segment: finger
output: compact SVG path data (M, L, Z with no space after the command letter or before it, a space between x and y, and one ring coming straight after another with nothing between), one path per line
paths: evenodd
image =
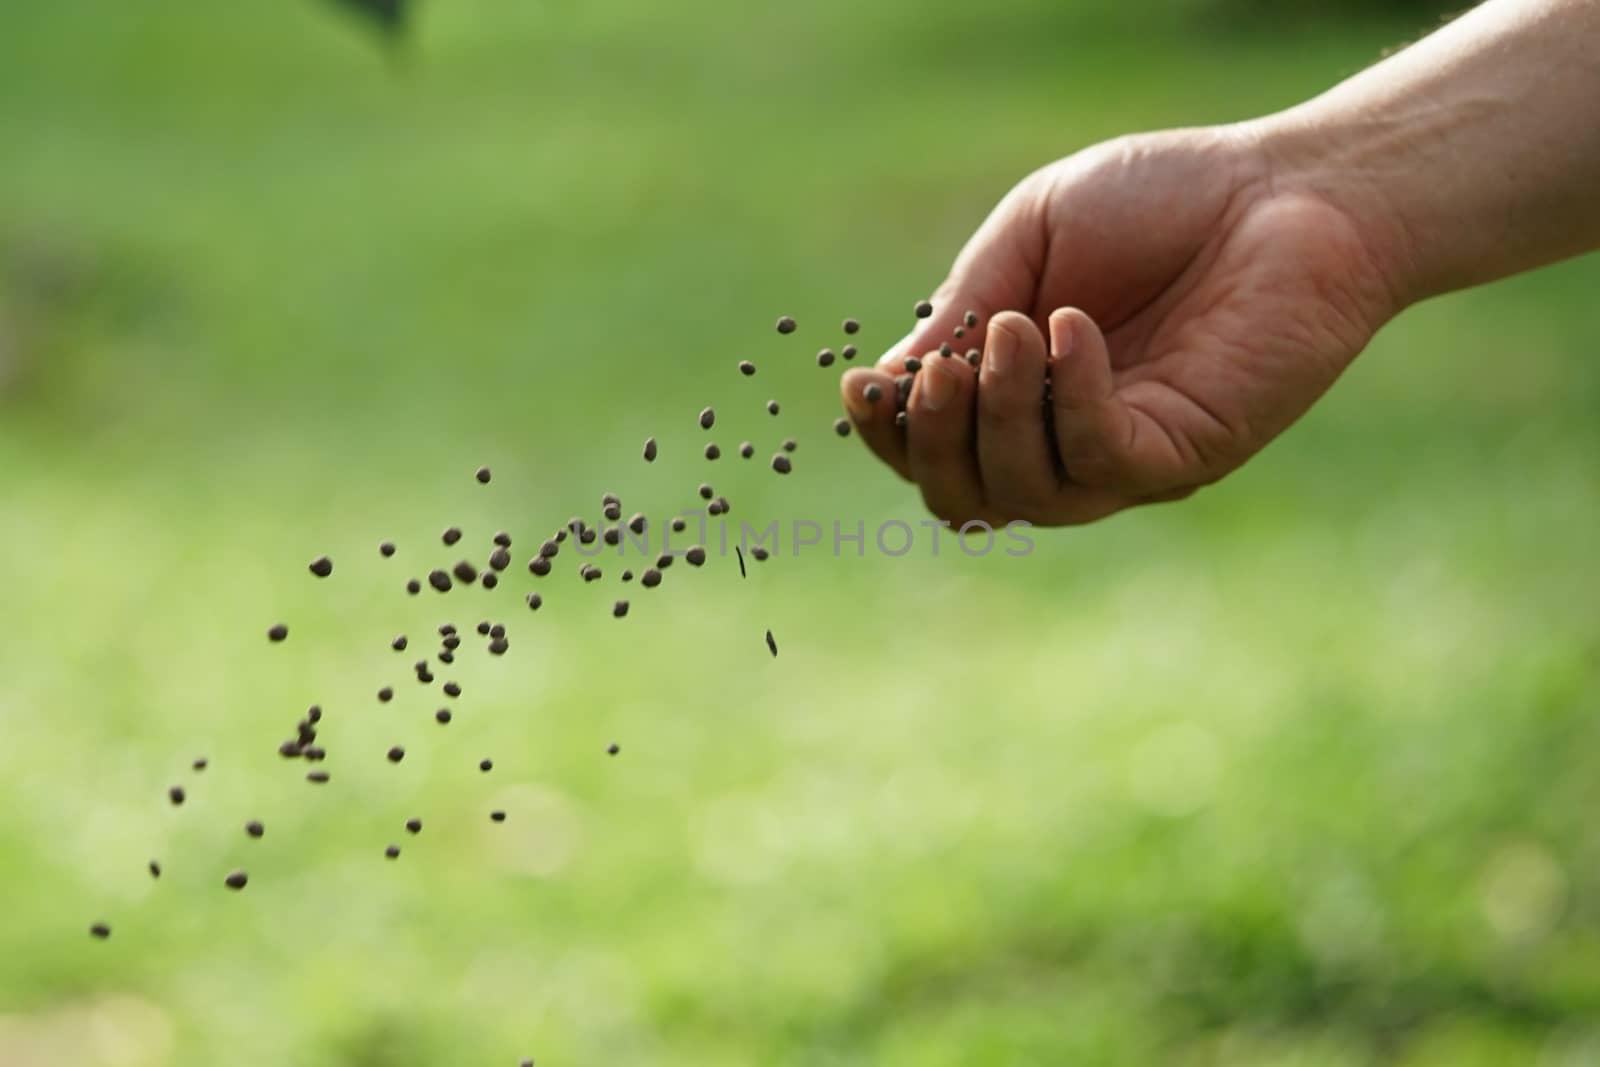
M1002 312L990 321L982 361L982 372L977 391L977 451L986 498L996 510L1012 518L1033 516L1056 495L1059 485L1045 415L1045 380L1048 358L1045 339L1031 319L1017 312Z
M940 518L960 522L985 516L982 485L975 452L973 369L962 359L933 355L915 376L907 410L906 438L911 474L921 489L927 508Z
M883 371L869 368L852 368L842 377L840 387L843 403L860 437L880 459L907 480L912 478L908 460L905 434L895 424L896 409L894 378Z
M1066 307L1050 315L1052 412L1058 452L1069 479L1080 485L1106 489L1132 496L1148 496L1177 488L1184 483L1184 459L1171 436L1148 414L1131 406L1116 392L1106 340L1094 321L1080 309Z

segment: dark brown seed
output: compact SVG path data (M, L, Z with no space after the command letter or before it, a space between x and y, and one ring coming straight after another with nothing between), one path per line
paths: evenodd
M527 604L530 610L538 610L542 605L542 597L537 593L529 593L526 597Z
M845 361L850 361L854 359L858 353L857 347L852 344L847 344L841 350L840 355Z
M485 773L490 772L493 768L493 760L486 758L479 761L479 770Z
M488 484L491 480L492 474L490 470L487 466L480 466L475 473L476 480L481 484Z
M326 758L326 750L320 746L308 745L303 750L303 757L309 762L323 762Z
M766 407L768 413L775 416L779 414L780 406L776 400L768 400Z
M407 831L414 835L420 833L422 828L422 821L418 818L413 817L407 820L405 824Z
M414 578L409 580L406 585L407 592L412 595L418 594L421 589L421 582Z
M175 785L167 790L170 803L174 806L181 806L185 801L186 797L186 793L183 787Z
M499 582L499 577L494 571L487 571L482 574L480 582L483 588L492 590L498 586Z
M865 388L863 392L864 398L870 403L876 404L882 397L882 388L876 383L869 383Z
M414 667L414 671L419 674L426 673L429 669L429 664L426 658L415 662Z
M387 759L392 763L401 763L405 756L405 751L403 747L396 745L388 749L387 754Z
M539 547L539 554L542 559L554 559L561 550L561 541L547 541Z
M707 556L706 550L701 546L697 545L690 548L684 553L684 557L691 566L699 567L705 563Z
M635 535L642 535L648 527L647 518L641 513L636 513L628 520L628 527Z
M949 342L945 342L940 345L939 352L940 356L944 358L950 358L955 353Z
M519 1067L535 1067L534 1059L530 1058L525 1058L520 1062Z
M102 940L108 939L111 935L111 929L108 924L101 922L96 922L91 925L90 930L91 936L97 939Z
M607 492L602 495L602 504L620 504L620 498L616 493Z
M749 459L753 457L755 450L753 444L748 442L742 442L739 448L739 453L743 459Z
M291 740L287 740L279 744L278 753L283 757L287 759L295 759L300 757L303 751L302 747L297 741Z
M394 693L392 687L387 686L379 689L376 696L381 703L386 703L392 700Z
M495 640L490 643L489 648L490 653L497 656L503 655L509 648L509 643L505 638Z
M957 339L962 339L965 335L965 328L961 326L956 326L953 331L953 336Z
M493 822L500 823L506 821L506 812L499 810L495 810L490 812L490 817Z
M209 763L207 758L201 757L192 761L192 769L196 772L202 772L207 769ZM317 710L320 718L320 709L312 709Z
M604 507L602 513L605 519L612 521L617 521L621 515L620 503L615 501L607 503Z
M269 628L268 633L269 640L276 643L284 641L288 635L288 629L286 624L276 624Z
M600 579L603 575L603 571L598 567L586 563L580 569L579 573L587 583Z
M417 677L419 682L425 685L430 684L434 681L435 677L431 672L425 670L418 673Z
M447 649L440 651L437 657L440 663L447 665L453 665L454 661L454 653Z
M333 565L331 559L326 556L319 556L309 564L309 569L312 574L320 578L324 578L330 575L333 571Z
M908 421L908 417L906 411L899 411L895 417L895 424L897 428L902 429L906 428Z
M460 685L452 680L445 683L441 690L452 699L460 697L462 690ZM503 639L504 635L503 630L500 635L497 635L496 639Z
M451 633L443 638L442 645L445 649L453 651L459 648L461 643L461 639L459 635L455 633Z
M725 496L719 496L712 502L718 507L721 514L725 515L731 512L731 505Z
M612 743L608 745L607 750L608 755L615 756L620 753L620 746L616 743Z
M713 500L708 506L707 511L709 515L714 517L722 515L724 510L719 500Z
M385 857L391 860L395 860L400 856L401 850L398 845L391 844L385 848Z
M487 619L483 619L478 622L478 634L483 637L488 637L490 630L494 629L494 624Z
M548 557L538 556L529 561L528 567L529 571L533 574L541 577L546 576L552 571L552 565Z
M402 652L406 650L408 646L408 640L406 636L402 634L395 637L391 643L392 649L397 652Z
M663 552L658 558L656 562L657 568L664 570L670 567L675 556L670 552Z
M633 571L625 569L621 575L621 581L626 582L631 582L633 578Z
M314 725L320 722L323 716L322 709L317 705L313 705L308 708L306 718L308 722Z
M509 552L503 547L499 547L489 556L489 565L495 572L502 572L509 567L511 560Z
M966 328L973 328L977 326L979 319L977 314L972 309L965 312L963 321Z
M430 572L428 580L430 585L439 592L448 592L452 587L452 582L449 574L440 569L435 569Z
M756 367L754 363L748 360L741 360L738 365L740 372L746 376L753 376L756 372Z
M493 536L493 543L502 548L509 548L512 544L512 539L508 532L500 531Z
M264 835L264 826L259 820L250 820L246 822L244 829L249 837L259 839Z
M797 443L795 439L791 438L789 439L785 439L782 443L782 447L785 452L794 452L797 447Z
M436 711L435 716L436 721L440 724L449 724L452 720L452 713L450 709L446 708L441 708Z
M702 429L711 429L715 422L715 414L714 409L708 406L701 411L699 415L699 423Z
M966 359L970 366L976 368L980 366L982 354L980 349L976 348L970 348L966 354Z
M787 455L780 453L773 456L771 463L772 469L778 473L784 475L790 473L792 469L792 465Z
M916 303L914 307L915 316L919 319L924 319L932 315L933 309L933 305L927 300L921 300Z
M330 779L330 774L325 770L318 769L307 772L306 776L306 781L316 784L326 784Z
M708 483L701 483L698 488L698 493L702 499L711 500L714 495L714 488Z
M746 567L744 557L742 550L739 546L735 546L739 565L740 573L742 578L747 576Z
M317 738L317 733L308 720L303 720L297 724L298 742L302 745L310 745Z
M227 875L224 881L227 888L237 891L244 889L248 882L248 876L246 872L242 870L235 870Z
M488 636L492 638L500 638L506 636L506 629L504 625L496 623L491 626Z
M778 333L787 335L794 332L797 324L792 317L786 315L778 318L776 326Z
M581 517L574 516L568 519L566 527L571 532L576 533L582 530L586 525L584 521Z
M769 551L764 547L758 545L752 547L751 556L758 562L766 561L769 557Z
M379 547L380 554L385 558L392 557L396 551L396 547L394 543L390 541L382 541Z
M564 528L562 528L557 530L554 536L554 539L558 544L565 541L568 531Z
M707 460L715 460L719 458L721 454L720 449L715 443L708 443L705 448L704 455Z
M147 868L152 878L159 879L162 874L162 867L158 860L153 859L148 862Z
M841 437L848 437L851 432L851 423L846 419L842 417L835 420L833 427L836 434Z
M767 629L765 637L766 643L772 655L776 657L778 653L777 646L773 635L770 629Z
M913 375L921 369L922 363L920 359L916 357L910 357L905 360L904 367L906 372Z
M671 520L671 528L673 532L682 532L686 529L687 523L683 517L676 517Z
M603 537L604 542L610 546L616 546L620 544L621 538L621 527L610 527L605 530Z
M834 363L836 357L834 352L830 349L824 348L817 353L817 362L820 367L826 368L830 366Z
M596 540L598 535L594 529L590 528L585 528L579 535L579 539L582 544L587 545L591 544Z
M477 569L469 562L465 560L460 560L453 566L453 575L464 584L471 584L477 579L478 575Z
M657 441L653 436L646 440L643 450L643 457L646 462L654 462L658 453Z
M846 318L841 325L844 333L851 335L856 334L860 328L859 322L853 318Z
M653 588L659 585L661 580L661 572L657 569L652 567L645 570L640 577L640 582L643 587L648 588Z
M462 531L457 527L452 526L445 529L441 536L443 544L447 546L452 546L458 542L462 536Z
M630 603L626 600L617 600L614 605L613 610L614 617L619 618L625 617L628 613Z

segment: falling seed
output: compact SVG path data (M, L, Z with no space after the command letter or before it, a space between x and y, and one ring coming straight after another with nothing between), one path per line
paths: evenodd
M922 319L928 318L933 313L933 305L929 301L924 299L916 303L914 307L915 318Z
M488 758L483 758L478 764L480 772L487 773L491 771L494 765L492 760Z
M437 657L440 663L447 665L453 665L454 661L454 653L447 649L440 651Z
M91 925L90 930L91 936L97 939L102 940L108 939L111 935L111 929L108 924L101 922L96 922Z
M643 587L648 588L653 588L659 585L662 577L661 572L657 569L652 567L645 570L640 577L640 582Z
M784 439L781 446L785 452L794 452L797 447L797 442L794 438Z
M380 555L386 558L392 557L396 551L396 545L391 541L382 541L379 546Z
M775 416L779 414L780 406L776 400L769 400L766 405L766 409L768 413Z
M699 423L702 429L711 429L715 422L715 413L713 408L708 406L699 413Z
M491 480L492 475L490 469L486 466L480 466L475 473L476 480L481 484L488 484Z
M657 568L664 570L670 567L674 558L673 552L665 552L658 556L656 563Z
M389 762L397 764L402 762L405 757L405 749L397 745L389 748L386 755Z
M528 567L529 571L533 574L541 577L546 576L552 571L552 565L549 559L543 556L538 556L529 561Z
M434 681L434 675L430 672L426 670L417 673L418 682L425 685L430 684Z
M319 705L311 705L307 710L306 718L309 723L316 724L320 722L323 716L322 710Z
M427 659L422 659L414 662L414 671L419 674L426 673L429 669L429 665Z
M853 360L858 353L857 347L852 344L846 344L841 350L840 354L841 358L847 361Z
M543 559L554 559L561 550L561 542L557 541L545 541L539 548L539 556Z
M500 638L506 636L506 629L504 625L496 623L491 626L488 636L492 638Z
M226 876L224 882L227 888L237 891L244 889L248 882L248 876L246 872L242 870L235 870Z
M753 376L756 372L756 367L754 363L748 360L741 360L738 365L740 372L745 376Z
M209 764L208 759L204 757L193 759L191 766L193 771L198 772L202 772L207 769Z
M537 592L527 594L526 599L527 604L530 610L538 610L542 604L542 597Z
M509 567L511 560L509 552L503 547L498 547L491 554L489 558L489 565L493 571L502 572Z
M489 646L490 653L497 656L503 655L509 648L509 642L503 638L492 641Z
M591 564L586 563L580 569L579 573L587 583L600 579L603 575L601 569Z
M870 403L875 404L882 398L882 389L876 382L867 384L863 392L863 397Z
M778 318L776 326L778 333L787 335L794 332L797 324L792 317L786 315Z
M321 762L326 759L326 750L319 746L310 745L303 750L303 757L309 762Z
M418 594L421 589L421 582L414 578L409 580L406 585L407 592L412 595Z
M746 441L741 443L739 447L739 453L743 459L749 459L753 457L755 450L751 442Z
M701 483L698 488L698 493L701 498L707 500L711 500L714 495L714 488L708 483Z
M442 643L443 648L450 651L454 651L460 647L461 639L459 635L455 633L451 633L443 638Z
M502 548L510 548L512 544L512 539L508 532L500 531L494 534L493 539L493 543Z
M921 370L922 364L921 360L916 357L909 357L904 362L904 367L907 373L914 374Z
M492 590L498 586L499 582L499 576L493 571L486 571L481 576L480 583L484 589Z
M401 850L399 846L394 844L389 844L385 850L385 855L387 859L394 860L400 856Z
M621 515L620 502L613 501L608 503L604 506L602 514L609 521L617 521Z
M686 529L687 521L682 517L676 517L671 520L671 531L681 533Z
M587 545L593 544L598 536L595 530L591 528L585 528L579 535L579 539L582 544Z
M330 774L325 770L318 769L307 772L306 776L306 780L315 784L326 784L330 779Z
M621 540L621 531L620 527L610 527L605 530L603 537L604 542L609 546L616 546L620 544Z
M298 759L302 754L302 747L298 742L291 740L287 740L279 744L278 751L279 755L287 759Z
M908 421L908 417L906 411L899 411L895 417L895 424L897 428L902 429L906 428Z
M462 531L457 527L452 526L445 529L441 536L443 544L448 547L457 543L462 538Z
M641 513L635 513L628 521L628 527L635 535L642 535L647 528L648 524L646 516Z
M854 335L860 330L860 324L856 319L852 318L846 318L842 324L842 328L845 334Z
M707 460L715 460L720 458L721 452L719 447L714 443L708 443L705 448L704 455Z
M264 825L258 820L250 820L245 823L245 830L248 836L257 839L261 838L264 834Z
M613 617L620 618L627 616L629 609L629 602L626 600L617 600L614 605L613 610Z
M787 455L780 453L774 455L771 461L771 465L773 470L780 474L785 475L789 474L793 468L790 460Z
M835 433L841 437L848 437L851 432L851 425L847 419L842 417L835 420L833 426Z
M162 874L162 867L158 860L153 859L148 862L147 868L152 878L159 879Z
M406 636L402 634L396 636L391 643L392 649L397 652L402 652L406 650L408 646L408 640Z
M311 573L317 577L322 578L328 577L333 571L333 562L326 556L319 556L309 564L309 569Z
M495 810L490 813L491 820L497 823L501 823L506 821L506 813L501 810Z
M620 497L616 494L611 492L607 492L602 495L602 504L620 504Z
M450 575L441 569L435 569L430 572L428 579L430 585L440 593L448 592L452 587Z
M270 641L275 642L282 642L288 637L288 628L285 624L279 623L270 627L267 633Z
M621 575L621 581L626 582L631 582L634 576L632 570L625 569Z
M816 359L819 366L825 368L831 366L834 362L836 357L834 352L830 349L824 348L818 352Z
M557 530L554 536L554 539L558 544L565 541L568 531L564 528L562 528Z
M414 835L420 833L422 829L422 821L418 818L412 817L407 820L405 824L407 831Z
M976 348L970 348L966 354L966 360L972 367L976 368L980 366L982 354L980 349Z
M955 353L949 342L945 342L940 345L939 352L940 356L944 358L950 358Z
M186 793L182 786L173 785L167 792L170 803L174 806L181 806L185 801L186 797Z
M967 328L973 328L977 326L979 319L977 313L971 310L965 312L963 320L964 324Z
M315 741L317 734L309 720L302 720L297 724L298 742L302 745L308 745Z
M476 632L482 636L488 636L493 625L490 620L485 619L480 621L476 626Z
M731 505L725 496L718 496L712 503L717 507L720 514L725 515L731 511Z
M684 553L684 557L691 566L699 567L705 563L707 556L706 550L701 546L697 545L690 548Z
M742 578L747 577L746 568L744 557L742 550L739 546L735 546L739 565L740 573Z
M778 653L778 642L773 639L771 630L767 630L767 647L775 657Z
M609 744L606 751L611 756L615 756L619 754L621 750L619 744L612 742L614 743Z
M469 562L465 560L460 560L453 566L453 575L464 584L471 584L477 579L478 573L475 567Z
M450 709L446 708L440 708L435 713L436 722L442 725L450 723L453 717Z
M763 562L769 558L769 551L763 546L757 545L752 547L751 556L758 562Z
M646 462L654 462L658 453L657 442L654 436L646 439L643 450L643 457Z
M392 700L394 693L392 687L385 687L378 689L377 696L378 700L382 703L386 703Z
M458 698L461 694L462 690L459 684L452 680L445 683L441 690L451 699ZM502 628L502 632L496 636L496 640L504 638L504 633Z

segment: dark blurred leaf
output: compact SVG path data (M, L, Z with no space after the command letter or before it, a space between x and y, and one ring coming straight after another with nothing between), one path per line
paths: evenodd
M412 5L410 0L328 0L334 5L355 13L368 19L385 33L397 37L404 31L407 17Z

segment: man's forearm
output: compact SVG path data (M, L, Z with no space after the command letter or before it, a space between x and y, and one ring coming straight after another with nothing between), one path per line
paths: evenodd
M1365 237L1377 268L1385 274L1399 307L1439 293L1473 285L1600 247L1600 0L1491 0L1422 41L1299 107L1252 124L1273 163L1274 181L1323 197L1349 214Z

